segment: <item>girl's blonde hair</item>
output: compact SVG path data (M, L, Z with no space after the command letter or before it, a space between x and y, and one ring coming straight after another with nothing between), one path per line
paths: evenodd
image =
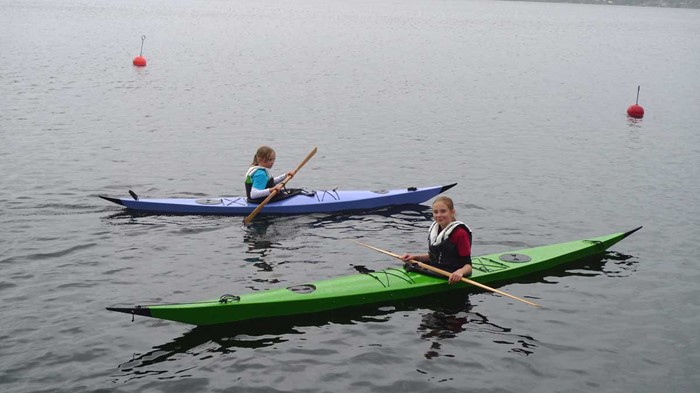
M441 202L445 204L450 210L454 210L454 205L453 201L450 197L444 196L439 196L434 200L432 205L434 206L436 203Z
M269 160L275 152L271 147L267 146L260 146L257 150L255 155L254 156L251 166L255 166L259 165L259 160L263 159L265 160Z

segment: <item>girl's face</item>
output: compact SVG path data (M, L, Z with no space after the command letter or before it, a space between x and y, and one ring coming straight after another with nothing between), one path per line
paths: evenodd
M260 166L262 166L268 169L271 169L275 162L276 156L274 153L268 158L260 158L258 159Z
M433 215L433 219L437 222L440 227L444 228L448 224L454 220L455 213L454 209L449 209L445 203L438 201L433 204L432 209Z

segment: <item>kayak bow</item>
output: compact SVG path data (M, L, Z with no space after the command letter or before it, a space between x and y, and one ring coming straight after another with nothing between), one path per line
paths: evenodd
M400 268L389 268L384 270L368 272L282 288L235 295L226 294L217 299L192 303L140 305L128 307L114 306L107 310L197 325L209 325L313 313L375 303L399 300L468 287L465 283L449 285L445 279L426 275ZM507 252L473 257L473 273L470 279L483 284L498 281L509 280L603 253L615 244L641 228L630 231L581 240Z

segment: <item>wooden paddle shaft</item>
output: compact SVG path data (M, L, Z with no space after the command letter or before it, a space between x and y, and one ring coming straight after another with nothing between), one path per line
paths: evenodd
M504 296L517 300L536 307L542 307L534 302L531 302L490 287L472 280L462 277L461 281ZM451 277L451 273L438 268L413 259L408 261L421 267L447 277ZM357 241L353 241L356 243L366 247L386 254L398 259L403 260L400 255L366 244Z

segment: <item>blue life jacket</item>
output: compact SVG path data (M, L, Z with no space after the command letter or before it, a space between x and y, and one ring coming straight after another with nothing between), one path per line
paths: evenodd
M268 197L255 198L251 198L251 193L253 182L253 174L258 170L264 170L268 178L265 188L270 188L275 187L274 178L267 168L260 166L251 166L246 174L245 183L247 202L258 204L263 202ZM284 188L281 192L277 193L270 201L271 202L279 201L296 195L303 194L310 196L316 195L313 193L306 193L301 189L290 189Z
M251 193L253 182L252 175L258 170L263 170L267 173L268 180L265 188L269 188L274 187L274 179L268 169L264 167L260 166L251 166L246 174L245 181L245 187L247 199L248 203L259 203L264 201L265 197L255 199L251 198Z

